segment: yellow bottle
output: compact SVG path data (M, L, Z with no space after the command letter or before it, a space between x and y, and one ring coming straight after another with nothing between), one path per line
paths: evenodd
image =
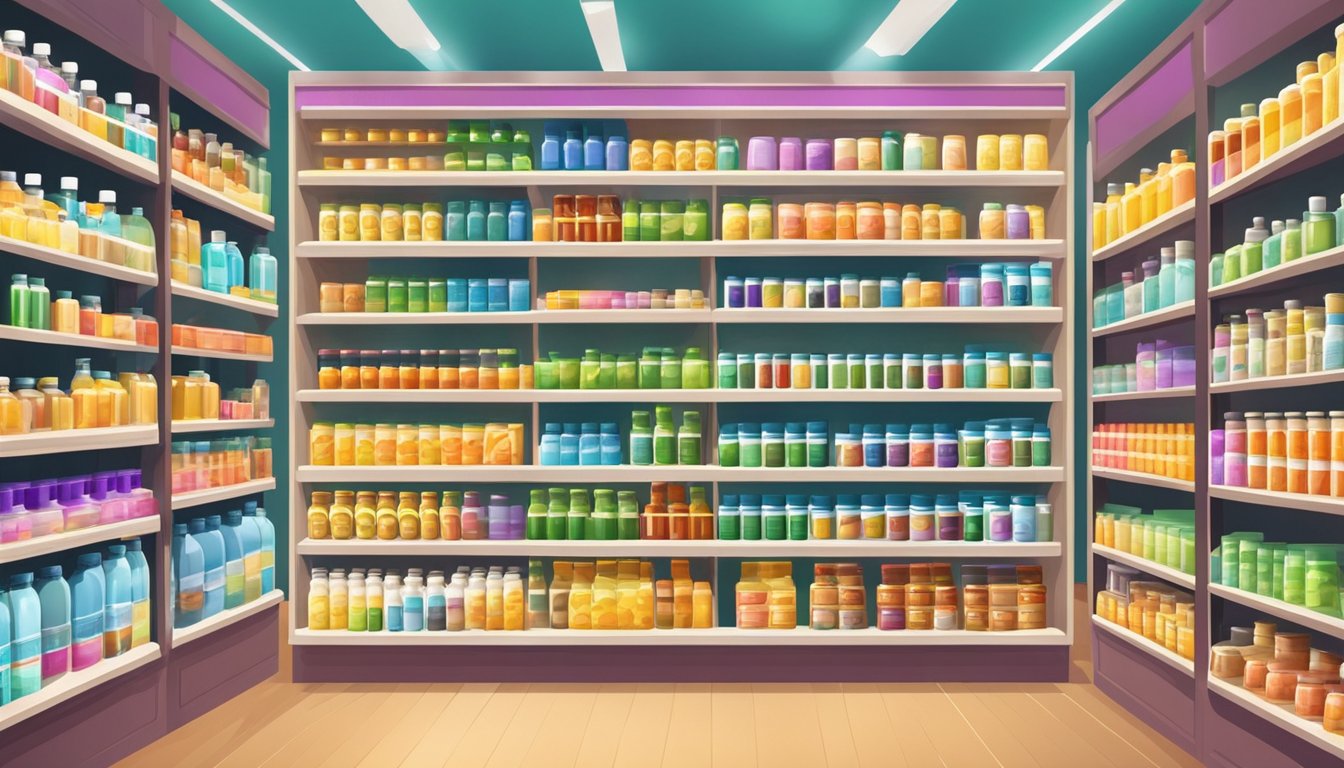
M637 604L639 585L639 561L631 560L619 560L617 566L615 593L615 615L616 629L636 629ZM603 626L600 621L599 627Z
M1259 115L1261 126L1261 159L1265 160L1279 151L1281 138L1281 114L1279 101L1275 98L1268 98L1261 101L1259 107Z
M52 321L52 330L57 332L77 334L79 330L79 321L78 317L79 307L78 301L74 300L70 291L61 290L56 292L56 298L52 303L51 317Z
M466 629L485 629L487 612L486 579L484 572L479 570L475 570L470 573L464 596L464 622Z
M1335 55L1328 52L1322 52L1318 57L1318 70L1321 74L1323 85L1323 122L1328 125L1339 117L1340 76Z
M20 401L23 411L23 417L28 431L42 431L48 429L45 408L45 396L37 389L34 380L21 378L15 380L13 393Z
M618 563L614 560L599 560L596 564L596 574L592 584L592 606L591 613L592 629L619 629L617 602Z
M202 370L198 370L189 372L189 379L194 379L197 384L199 402L197 407L199 415L195 418L208 419L219 419L219 412L220 392L218 383L210 381L209 374Z
M348 592L348 586L344 571L339 568L331 572L329 579L329 594L328 598L329 608L329 630L345 630L348 626L348 611L349 607Z
M25 197L22 187L18 184L16 172L4 171L0 173L0 205L22 207Z
M22 404L18 398L9 391L9 377L0 377L0 435L13 435L24 434L28 432L28 426L24 418Z
M1282 89L1279 95L1281 113L1280 136L1280 148L1288 148L1298 141L1302 136L1302 127L1303 107L1301 86L1292 84Z
M1140 198L1140 220L1142 224L1147 224L1157 217L1157 191L1158 185L1153 169L1143 168L1140 172L1139 194Z
M307 628L311 630L326 630L330 628L329 620L330 616L328 578L324 569L314 568L311 575L308 600L308 615Z
M593 629L593 612L595 565L592 561L574 562L574 579L569 591L568 617L570 629Z
M1160 216L1170 211L1173 205L1173 199L1171 169L1171 162L1162 162L1158 164L1157 175L1157 214Z
M441 531L438 494L434 492L422 492L419 513L420 520L419 525L421 538L427 540L436 540L440 538Z
M94 371L93 375L95 383L96 401L96 427L109 427L124 424L124 417L128 414L127 393L118 382L112 379L110 372L104 371Z
M44 377L38 381L37 389L43 394L45 416L47 427L52 430L66 430L74 428L74 406L72 398L60 389L56 377Z
M1319 73L1313 73L1305 76L1301 82L1303 119L1302 126L1302 136L1306 137L1319 130L1323 124L1323 89L1324 85L1322 77Z
M504 576L503 585L503 629L507 631L519 631L525 629L526 592L519 572L512 570Z
M1122 232L1127 234L1138 230L1143 224L1141 216L1141 199L1136 185L1127 181L1124 186L1124 192L1121 199L1121 226Z
M1249 170L1261 161L1263 152L1261 134L1261 124L1258 114L1257 105L1248 103L1241 105L1241 116L1240 127L1241 165L1243 172Z
M1118 239L1123 233L1122 225L1121 202L1123 188L1121 184L1113 183L1107 183L1107 196L1105 202L1105 230L1106 234L1105 241L1108 244Z
M1093 250L1095 251L1106 245L1106 207L1104 203L1098 202L1092 202Z
M354 521L353 505L354 501L354 492L346 490L339 490L334 493L334 500L329 508L329 515L331 534L331 538L335 540L348 540L352 538Z
M489 631L495 631L504 629L503 572L498 566L492 566L486 577L485 591L486 609L485 629Z
M311 495L311 500L307 516L308 538L318 540L331 539L330 508L334 495L328 491L314 491Z
M653 571L653 562L643 561L639 563L637 588L633 621L633 628L639 630L645 630L652 629L654 625L655 601Z
M376 514L376 528L377 538L381 540L395 540L398 536L399 529L397 515L396 497L394 492L388 491L378 491Z
M397 512L398 528L399 537L404 540L420 540L419 510L417 503L417 496L415 492L400 492Z
M692 628L713 628L713 599L711 585L706 581L696 581L693 586L693 603Z
M354 512L355 538L367 540L376 538L376 494L371 491L358 491Z

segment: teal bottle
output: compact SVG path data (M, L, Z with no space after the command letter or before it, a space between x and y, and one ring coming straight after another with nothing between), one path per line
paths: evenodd
M225 232L221 230L211 230L210 242L202 246L201 258L202 286L209 291L225 294L229 293L228 284L229 273L227 245L225 238Z
M259 599L261 592L261 541L260 530L253 517L243 517L241 510L232 510L227 513L225 520L226 526L238 528L243 553L244 575L244 603Z
M43 687L66 674L70 668L71 621L71 595L69 586L62 575L62 568L58 565L41 567L37 572L36 589L41 609L41 633L42 643L41 678Z
M41 686L41 605L33 586L34 575L31 571L11 574L9 581L9 601L11 629L11 673L10 688L11 698L15 700L37 692Z
M107 546L102 565L106 585L104 615L104 657L108 658L126 653L131 649L132 623L132 577L129 563L125 558L126 548L121 543Z
M240 529L235 525L221 525L220 515L207 516L207 525L215 525L223 536L225 544L225 609L241 606L244 601L244 552ZM239 514L236 511L230 514Z
M1264 243L1262 260L1264 269L1272 269L1282 264L1282 244L1284 225L1283 220L1273 220L1270 225L1271 233Z
M105 582L102 566L102 557L98 552L79 554L75 572L69 582L72 596L72 625L71 670L78 671L89 667L103 659L103 626L105 595Z
M263 596L274 589L275 563L275 531L274 524L268 519L264 508L260 508L255 501L244 502L243 515L254 523L258 530L260 538L260 557L261 571L260 592Z
M195 518L188 523L189 533L201 549L203 561L203 594L201 618L205 619L220 613L224 606L224 575L225 557L223 536L217 529L209 532L204 518Z
M4 590L0 590L0 706L7 704L11 701L11 619L7 595Z
M225 247L227 259L227 269L228 291L236 286L245 288L245 269L243 256L235 241L227 241Z
M258 299L271 302L277 301L278 291L278 264L276 258L269 252L269 248L265 244L255 247L249 263L249 285L252 297Z
M148 643L150 639L150 624L151 620L150 605L150 573L141 540L137 538L126 541L126 557L131 570L132 582L132 648Z
M97 228L104 234L119 238L123 237L121 217L116 211L116 192L112 190L100 190L99 195L99 201L103 206L104 210Z
M204 592L204 555L199 543L190 535L188 524L177 523L173 527L172 557L174 576L171 588L175 595L174 628L188 627L200 621L203 614Z

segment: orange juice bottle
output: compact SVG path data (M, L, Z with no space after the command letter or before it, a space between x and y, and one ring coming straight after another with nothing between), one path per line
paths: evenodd
M74 429L73 399L60 389L56 377L45 377L38 380L37 389L42 393L44 400L45 423L47 428L54 430L61 430Z
M10 382L8 377L0 377L0 435L11 435L24 434L29 431L23 412L23 405L17 397L10 392L9 386Z

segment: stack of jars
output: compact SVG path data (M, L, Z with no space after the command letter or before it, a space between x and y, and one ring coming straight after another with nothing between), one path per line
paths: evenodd
M764 308L768 309L984 307L1053 307L1053 267L1048 261L1033 264L1017 263L958 264L948 267L944 281L925 280L916 272L907 273L904 277L861 277L852 273L816 278L740 277L728 276L723 281L724 308Z
M1137 343L1136 362L1093 367L1092 390L1095 395L1165 390L1178 387L1193 387L1195 383L1195 349L1193 345L1176 346L1165 340L1159 339L1154 341Z
M237 420L242 419L269 419L269 386L264 380L258 378L250 388L238 388L230 391L227 397L222 397L218 383L211 381L206 371L194 370L186 376L173 375L171 383L171 397L172 417L174 421L187 421L205 419Z
M565 357L555 352L550 353L549 359L536 361L537 389L705 389L710 387L710 366L699 347L687 347L681 355L671 347L645 347L639 355L603 353L596 349L585 349L582 358Z
M571 289L550 291L538 299L538 310L564 310L653 309L698 310L707 308L702 289L658 289L635 291L605 290L575 290Z
M1121 470L1185 481L1194 481L1194 446L1193 423L1103 423L1094 425L1092 436L1092 461L1095 468Z
M520 242L531 239L530 210L527 200L497 201L475 200L452 200L445 202L401 203L320 204L318 219L319 241L407 242L428 241Z
M745 353L719 352L717 380L720 389L1048 389L1053 387L1052 354L987 352L979 345L968 345L965 354L928 354L906 353L865 354Z
M318 353L318 389L404 390L429 389L512 390L533 388L533 366L518 364L518 350L510 348L492 349L386 350L321 349Z
M551 208L538 208L533 212L532 240L536 242L617 242L642 239L623 232L623 217L621 201L617 195L554 195ZM675 201L666 201L661 205L669 214L660 218L658 204L654 202L653 223L660 227L649 240L669 240L698 239L691 237L682 238L682 221L673 219L670 213L674 206L681 205ZM639 202L632 202L627 209L637 218L641 209Z
M770 629L791 630L797 628L797 592L792 576L792 563L788 561L741 562L739 581L735 584L735 603L736 625L737 629Z
M722 213L722 239L726 241L783 239L833 240L967 240L967 222L958 208L930 203L922 205L872 201L781 203L775 206L769 198L752 198L747 202L725 202ZM1035 205L991 203L986 203L979 216L978 239L1045 239L1045 208Z
M1327 733L1344 735L1344 689L1339 685L1342 659L1339 654L1312 647L1312 636L1304 632L1280 632L1272 621L1255 621L1253 627L1230 627L1230 639L1215 644L1211 650L1210 671L1212 675L1233 684L1239 680L1242 687L1285 712L1290 708L1295 715L1306 720L1319 722Z
M1095 614L1101 618L1137 634L1187 659L1194 659L1195 612L1193 595L1161 582L1140 580L1141 573L1133 568L1108 562L1106 588L1097 592Z
M1142 514L1138 508L1107 503L1094 517L1094 543L1113 548L1190 575L1195 573L1196 559L1194 509L1154 510L1148 514Z
M158 322L152 317L146 316L140 307L132 307L124 314L104 312L101 297L96 295L82 295L77 302L71 291L57 290L54 300L44 278L14 273L9 293L9 326L121 340L137 344L158 347Z
M1285 301L1283 310L1247 309L1244 315L1232 315L1214 328L1214 346L1212 356L1212 379L1215 383L1253 379L1269 376L1290 376L1344 368L1344 293L1325 294L1323 306L1305 307L1297 300Z
M426 491L418 493L409 491L338 490L313 492L308 513L308 537L313 539L414 540L516 540L524 538L525 510L521 504L512 504L507 494L486 494L476 491L443 491L441 504L439 492Z
M1212 484L1285 493L1344 497L1344 411L1286 412L1225 412L1223 428L1210 431L1210 470Z
M576 210L579 232L578 240L588 242L620 241L633 242L684 241L707 241L712 238L709 217L709 201L705 199L675 200L628 200L623 206L612 196L598 196L593 202L593 196L578 195L575 200ZM567 239L558 235L565 231L561 229L560 196L556 196L556 240ZM584 238L585 226L591 219L596 226L596 237Z
M1339 560L1344 549L1341 545L1324 543L1296 544L1264 541L1264 534L1260 532L1239 532L1224 535L1213 555L1211 577L1212 582L1312 610L1336 618L1341 618L1340 571Z
M273 477L273 462L271 437L246 437L203 441L176 441L172 443L172 490L174 494L228 486Z
M319 287L319 311L325 313L357 312L376 313L414 313L527 311L531 303L531 283L527 278L406 278L374 275L362 283L346 283L322 282Z
M1107 183L1105 202L1093 202L1093 249L1099 249L1143 227L1169 211L1193 200L1195 196L1195 166L1184 149L1172 149L1169 162L1159 163L1156 173L1148 168L1141 169L1138 183Z
M364 424L317 422L310 429L310 464L317 466L440 466L521 465L524 451L523 423L453 424Z
M228 329L189 325L174 323L171 330L173 346L199 350L269 356L273 355L273 340L269 335L249 333Z

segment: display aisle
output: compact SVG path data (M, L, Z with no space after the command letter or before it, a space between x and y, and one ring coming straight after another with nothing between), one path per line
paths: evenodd
M576 76L291 72L292 427L292 504L291 555L291 639L296 680L524 679L1065 679L1071 634L1072 369L1071 365L1072 94L1068 75L994 73L770 76L723 73L713 88L675 76L600 73ZM817 663L814 646L844 646Z
M265 150L267 91L157 3L119 0L78 8L57 1L4 2L6 72L0 93L6 161L0 179L0 257L11 280L7 318L0 332L5 367L0 375L0 638L0 729L4 734L4 763L44 765L96 764L117 760L274 673L278 663L278 592L189 627L177 617L174 530L197 489L239 481L227 494L215 487L211 512L223 514L270 486L269 444L241 436L270 425L249 371L220 368L190 377L193 396L184 398L189 373L204 365L185 358L229 358L235 345L269 347L269 328L256 325L252 338L236 333L237 320L194 305L278 317L273 272L268 293L250 290L264 284L230 274L226 260L201 259L198 227L275 226L263 207L254 152ZM198 183L174 171L170 114L180 112L223 137L258 136L246 155L225 145L199 143ZM189 237L175 207L185 209L194 229ZM188 449L180 433L203 432ZM225 264L223 284L208 268Z

